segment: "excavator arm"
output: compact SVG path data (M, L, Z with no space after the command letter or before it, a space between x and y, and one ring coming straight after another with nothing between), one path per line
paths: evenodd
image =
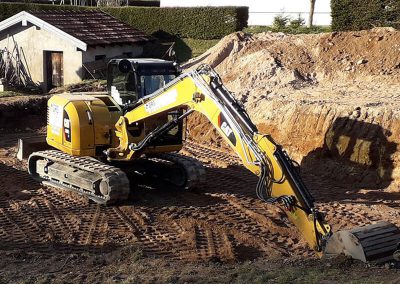
M318 252L322 252L331 233L331 227L324 223L322 215L315 209L311 195L302 181L293 162L282 148L274 142L270 136L258 133L257 127L252 123L248 115L242 106L224 86L218 74L209 66L204 65L194 71L186 73L178 77L163 88L140 100L133 109L120 118L116 125L117 133L121 144L116 148L109 149L107 154L111 160L120 159L130 159L139 153L145 148L147 144L175 126L179 119L183 119L194 111L204 114L242 160L244 166L259 177L256 189L257 197L269 203L282 205L290 221L294 223L310 246ZM144 139L137 143L130 142L127 129L129 125L134 125L151 117L165 113L176 109L183 109L187 111L174 121L169 122L148 134Z

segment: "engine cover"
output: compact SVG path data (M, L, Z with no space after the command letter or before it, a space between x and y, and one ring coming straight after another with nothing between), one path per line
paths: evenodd
M96 156L96 148L110 145L111 141L111 130L113 123L110 113L105 103L101 99L88 95L59 94L61 95L55 95L48 100L48 110L47 133L46 140L49 145L66 153L77 156Z

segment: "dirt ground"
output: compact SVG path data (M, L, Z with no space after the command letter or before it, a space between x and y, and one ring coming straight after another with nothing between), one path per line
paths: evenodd
M239 161L201 115L196 115L189 120L189 136L182 153L197 158L206 165L206 182L200 190L179 192L161 185L150 186L133 183L131 197L127 203L111 207L99 206L76 195L47 188L31 180L24 164L15 159L16 138L44 131L45 114L40 106L45 98L20 99L0 101L0 251L0 283L16 282L123 283L190 283L194 282L251 283L275 282L280 283L400 283L400 270L388 267L372 267L342 258L321 262L306 245L295 228L280 209L262 202L256 198L255 189L257 178L240 165ZM375 29L371 31L295 36L267 33L252 36L239 33L226 37L216 46L186 66L207 62L215 67L227 86L244 105L262 132L268 133L288 150L289 154L300 163L302 176L317 201L318 208L326 214L327 221L336 230L370 224L384 219L400 226L399 154L400 58L400 32L389 29ZM29 110L29 116L21 115Z
M15 138L33 134L26 132L1 135L0 146L0 182L2 189L0 196L0 250L2 257L0 261L0 283L218 283L263 283L270 281L277 283L343 283L350 279L355 283L395 283L400 280L400 271L389 267L370 267L358 262L343 258L320 261L300 238L295 227L285 219L283 212L256 199L253 191L257 179L239 165L236 158L222 151L191 142L186 145L183 153L199 158L207 167L207 182L201 190L190 192L180 192L160 186L152 188L139 185L135 187L129 201L119 206L109 207L99 206L76 195L47 188L31 180L25 169L25 165L15 159ZM398 203L381 195L377 201L372 194L350 199L332 198L334 191L344 192L350 188L335 186L333 180L322 181L318 176L308 173L305 180L313 189L330 184L329 188L316 196L322 209L328 209L328 221L335 227L352 227L391 217L392 221L398 217L399 211Z

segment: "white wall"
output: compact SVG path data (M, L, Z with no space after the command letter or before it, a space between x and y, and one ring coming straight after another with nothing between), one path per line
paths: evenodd
M64 84L69 84L78 82L81 80L82 52L77 50L70 42L56 36L52 33L31 25L25 26L20 23L0 32L0 49L3 49L8 46L9 51L13 49L13 42L11 38L7 38L8 35L13 36L17 44L23 50L28 68L32 79L35 83L38 83L44 87L46 86L46 81L44 72L45 58L44 51L56 51L63 52L63 72Z
M299 13L307 22L309 13L309 0L249 0L245 1L241 0L183 0L160 0L161 3L161 7L183 7L206 6L249 6L249 25L271 25L273 20L276 15L281 14L287 15L297 19ZM330 0L316 0L316 4L314 16L314 25L330 25L331 21L330 10Z
M95 56L100 55L106 55L107 58L111 58L123 55L123 53L127 53L130 52L132 53L132 57L138 57L142 55L143 51L143 47L142 46L131 44L133 45L124 44L126 45L110 46L102 47L98 46L94 47L89 47L87 51L83 53L83 63L94 61L95 61Z

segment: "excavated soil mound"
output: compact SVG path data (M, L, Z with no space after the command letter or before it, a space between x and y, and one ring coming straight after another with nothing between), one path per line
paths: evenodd
M354 192L363 188L382 189L389 187L388 191L398 191L399 173L399 154L397 150L400 134L399 108L400 104L400 32L389 28L377 28L369 31L351 32L340 32L312 35L287 35L280 33L264 33L253 35L238 33L229 35L204 54L186 64L185 68L193 68L202 63L208 63L217 70L226 85L244 105L253 120L259 127L260 131L271 134L277 142L283 145L296 160L301 163L305 172L309 171L323 175L332 175L340 182L354 185ZM189 121L192 138L196 140L227 148L225 144L204 118L198 115Z
M21 96L0 98L0 134L5 133L22 131L20 130L29 131L46 126L46 109L47 101L49 97L44 95L32 95L30 96Z

